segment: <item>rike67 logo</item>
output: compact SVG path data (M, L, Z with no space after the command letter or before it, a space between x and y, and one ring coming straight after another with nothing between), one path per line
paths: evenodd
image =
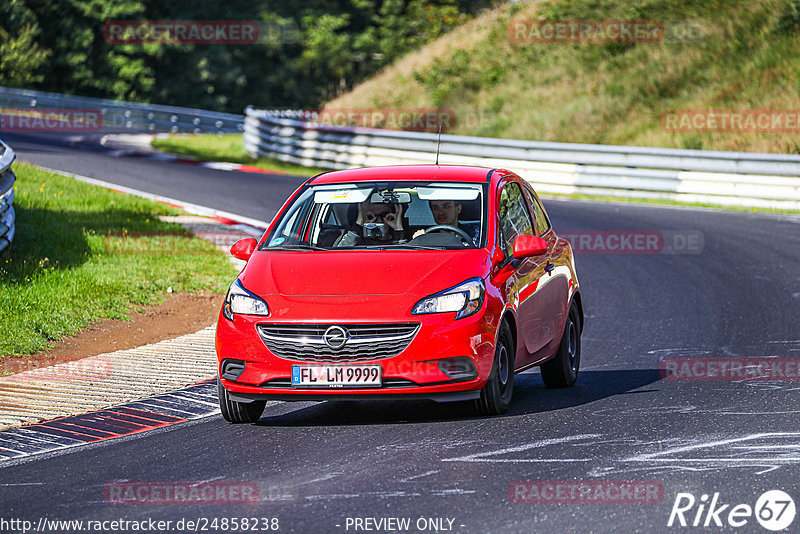
M704 494L698 499L692 493L677 493L667 525L669 527L728 527L739 528L752 523L753 518L764 528L771 531L780 531L786 529L793 523L796 513L795 503L790 495L780 490L769 490L758 497L754 506L745 503L733 505L729 503L724 503L720 497L720 493L716 492L711 496ZM752 527L746 530L752 531Z

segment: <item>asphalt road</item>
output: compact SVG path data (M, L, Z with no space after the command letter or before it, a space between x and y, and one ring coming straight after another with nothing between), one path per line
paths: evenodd
M444 518L438 531L471 532L664 532L678 493L691 493L699 502L684 514L688 524L695 520L701 496L707 495L697 526L677 530L698 532L707 518L714 531L767 532L752 515L740 529L728 524L730 510L739 503L753 506L765 490L781 489L800 502L800 380L709 381L664 379L659 370L663 358L774 358L783 364L800 357L800 218L631 205L549 200L545 204L558 231L629 230L699 232L703 239L703 252L684 254L578 254L576 260L587 312L581 374L575 387L565 390L546 390L537 372L518 374L512 408L502 417L475 417L467 406L423 403L281 403L269 407L258 425L231 426L219 416L0 467L0 503L3 517L98 520L166 520L256 517L278 518L280 532L360 532L354 518L408 518L411 531L430 531L428 518ZM267 220L299 179L207 171L179 165L108 157L99 153L12 143L21 159ZM166 482L210 481L254 483L258 488L258 502L244 505L111 505L104 500L104 487L117 481ZM658 503L513 503L517 481L648 481L664 489ZM705 514L715 493L721 522L723 529ZM787 530L800 532L800 517Z

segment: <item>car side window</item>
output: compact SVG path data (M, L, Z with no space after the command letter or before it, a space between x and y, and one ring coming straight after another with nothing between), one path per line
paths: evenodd
M297 204L289 215L287 221L281 231L276 237L280 237L299 240L302 240L303 231L306 228L310 213L313 210L314 206L311 196L303 202Z
M525 186L524 193L528 201L529 206L533 208L534 222L537 236L543 236L550 228L550 224L548 219L544 212L542 207L539 201L529 188Z
M505 254L509 257L513 254L513 243L518 235L534 235L534 226L519 184L510 182L501 189L498 207L500 222L500 232Z

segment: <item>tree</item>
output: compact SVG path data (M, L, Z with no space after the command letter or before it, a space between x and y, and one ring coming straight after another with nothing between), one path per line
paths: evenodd
M38 71L48 60L51 54L50 50L44 48L37 43L37 38L41 32L34 14L20 2L16 0L12 0L7 4L0 6L0 85L6 85L17 87L29 85L41 81L44 76Z
M241 113L248 103L259 107L319 107L322 103L369 76L398 57L434 39L489 3L458 0L299 0L292 2L271 2L267 0L227 0L223 2L165 2L161 0L8 0L0 9L0 84L82 95L186 106ZM258 21L264 34L258 44L177 44L173 43L117 44L104 37L105 24L117 20L239 20Z

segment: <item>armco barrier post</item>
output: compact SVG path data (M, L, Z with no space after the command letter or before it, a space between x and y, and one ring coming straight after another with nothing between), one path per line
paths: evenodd
M0 140L0 252L6 249L11 243L13 239L15 231L15 214L13 206L14 194L14 184L16 177L11 169L11 165L15 158L15 152L6 144Z

